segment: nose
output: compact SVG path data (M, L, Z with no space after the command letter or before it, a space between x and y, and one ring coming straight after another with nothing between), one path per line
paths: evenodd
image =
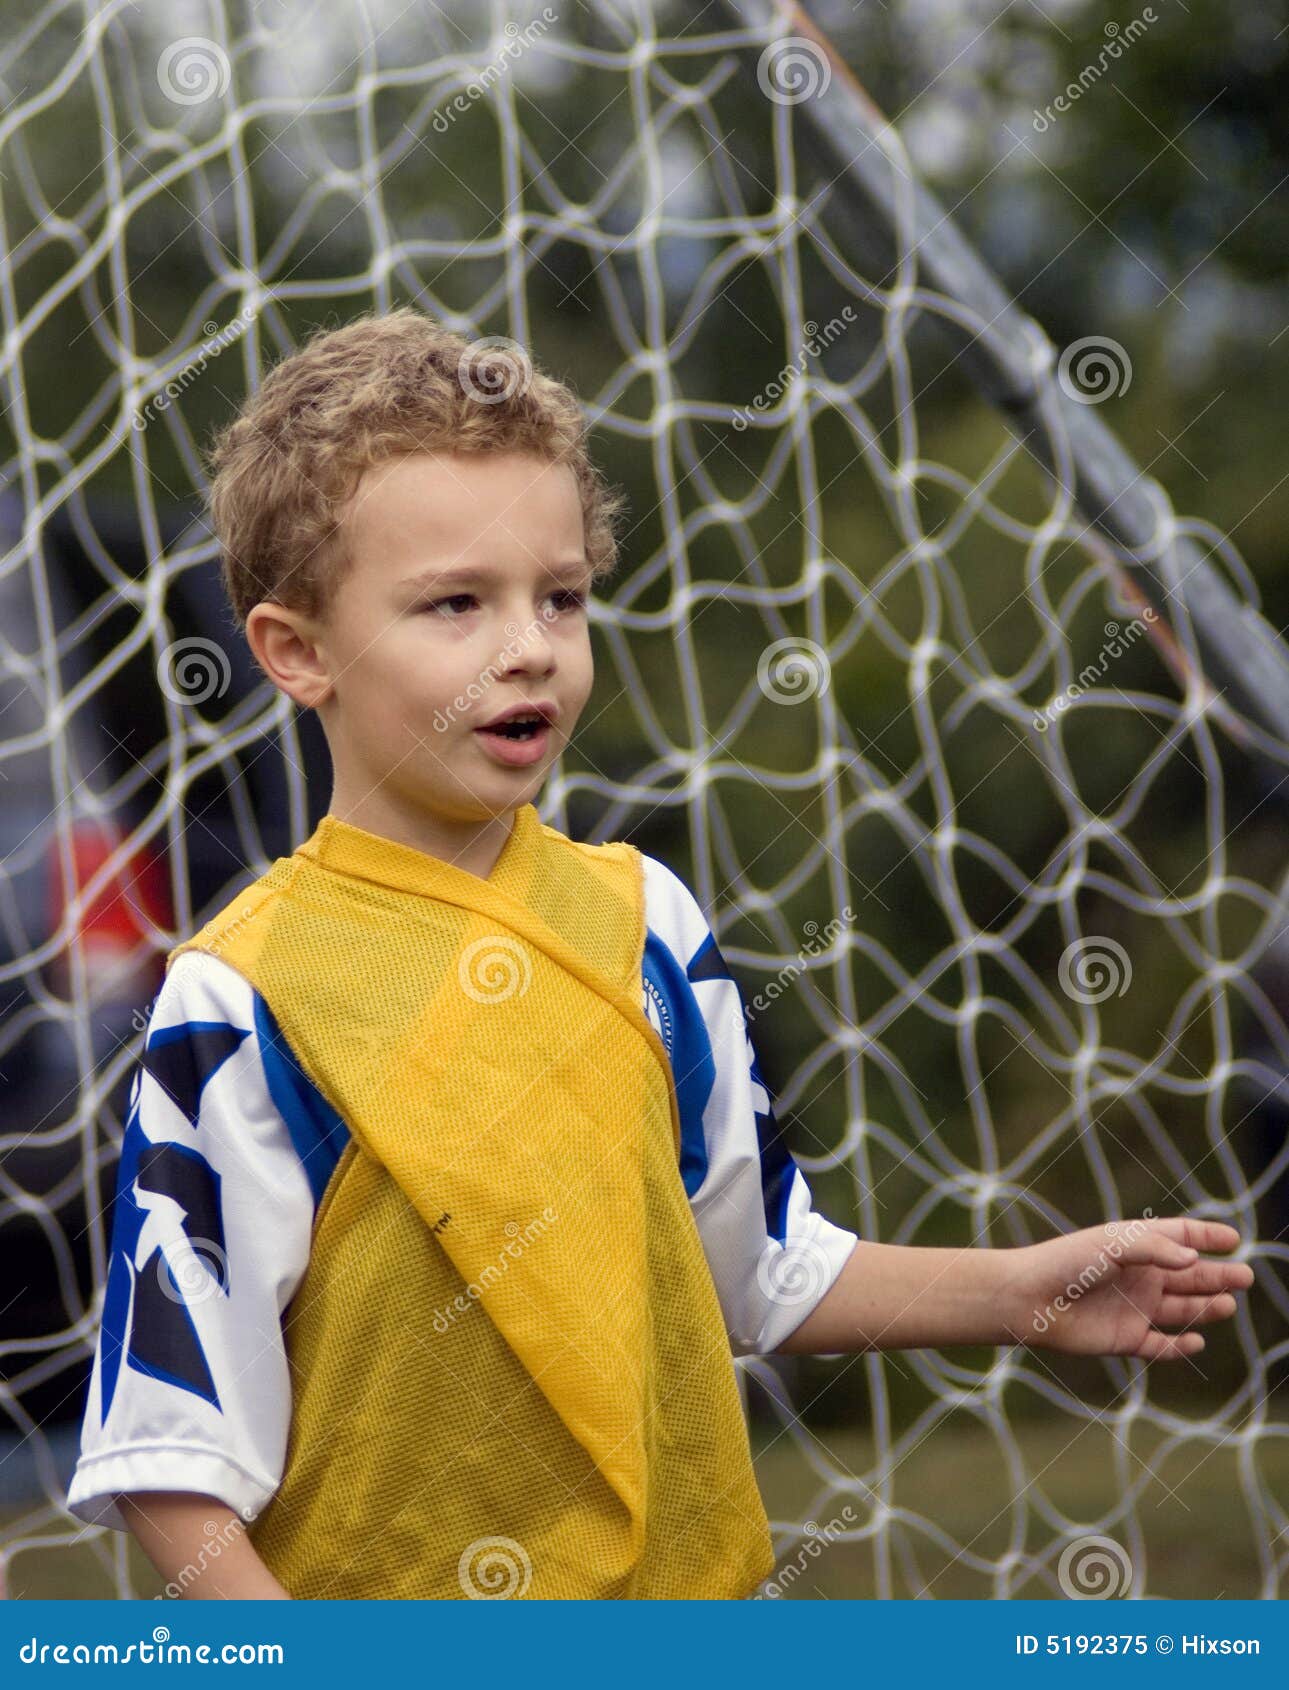
M513 617L506 625L506 641L502 652L510 669L525 669L547 674L553 666L553 648L542 616L529 611Z

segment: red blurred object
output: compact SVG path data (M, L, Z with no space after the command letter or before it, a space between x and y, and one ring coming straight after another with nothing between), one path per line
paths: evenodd
M138 988L146 994L163 969L163 953L147 944L149 925L173 931L173 909L163 855L144 848L118 862L115 871L81 913L74 940L57 955L51 968L53 988L64 995L71 982L71 951L78 946L84 955L92 997L130 996ZM116 823L83 818L73 824L71 838L75 893L81 893L111 858L120 853L125 835ZM56 931L68 910L59 840L52 840L48 856L49 932Z

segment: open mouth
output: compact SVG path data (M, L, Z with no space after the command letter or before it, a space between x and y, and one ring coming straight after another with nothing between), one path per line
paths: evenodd
M512 767L527 767L540 762L549 755L553 731L549 720L533 711L501 723L485 726L474 731L495 760Z
M523 740L530 739L546 725L544 718L535 715L515 718L503 723L480 731L494 733L511 740Z

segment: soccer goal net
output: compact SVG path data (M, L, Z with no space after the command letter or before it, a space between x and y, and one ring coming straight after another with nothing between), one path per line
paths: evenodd
M1115 1217L1192 1213L1236 1224L1257 1283L1201 1354L1163 1368L1014 1347L739 1359L739 1372L785 1596L1278 1596L1289 1551L1285 1399L1289 1018L1286 883L1289 667L1237 548L1123 452L1113 429L1134 349L1106 337L1091 299L1081 340L1060 347L1014 301L921 181L902 139L805 12L764 1L325 7L303 1L50 4L9 20L0 65L5 546L0 579L0 1071L7 1087L0 1196L0 1553L12 1594L106 1596L152 1588L124 1537L76 1522L63 1506L105 1279L110 1198L144 1014L166 950L309 831L318 811L316 730L252 669L220 597L200 449L267 367L318 325L406 302L571 382L583 400L598 462L631 499L619 570L593 603L594 707L542 795L543 818L579 839L630 838L689 880L735 975L784 1137L829 1218L884 1243L1012 1246Z

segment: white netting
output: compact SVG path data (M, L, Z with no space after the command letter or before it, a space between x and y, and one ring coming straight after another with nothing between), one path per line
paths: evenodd
M870 1240L1007 1245L1143 1210L1228 1217L1243 1233L1259 1277L1234 1323L1170 1372L1020 1351L909 1352L743 1368L786 1594L1076 1594L1080 1568L1107 1554L1123 1594L1273 1596L1283 1591L1289 1489L1282 1396L1286 1190L1285 752L1259 692L1206 684L1203 639L1247 618L1257 590L1230 543L1203 521L1175 522L1162 488L1140 479L1159 523L1133 558L1089 527L1076 501L1051 352L1029 328L995 356L1032 374L1060 477L1045 477L945 346L998 335L929 263L897 130L853 143L889 173L891 226L847 198L848 168L805 163L829 63L814 39L766 34L751 9L637 5L325 8L279 0L258 6L50 5L4 31L3 340L6 556L0 575L0 802L5 808L0 1066L10 1083L0 1224L6 1272L2 1537L13 1593L129 1594L141 1576L118 1535L83 1531L61 1505L107 1260L104 1215L145 1003L164 950L308 830L313 728L252 673L216 588L198 448L264 368L313 325L410 299L467 335L509 335L581 393L604 467L633 497L622 570L596 604L597 689L572 752L549 782L542 813L577 838L630 837L689 878L742 985L763 1069L820 1207ZM1190 575L1220 583L1212 629L1192 625Z

